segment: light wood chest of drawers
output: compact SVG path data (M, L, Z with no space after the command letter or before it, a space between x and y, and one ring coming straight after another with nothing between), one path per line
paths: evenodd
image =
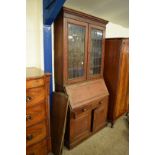
M51 153L51 144L50 125L50 113L49 94L49 90L50 74L44 74L40 69L34 68L27 68L26 77L27 75L26 84L26 154L29 155L47 155L50 151Z

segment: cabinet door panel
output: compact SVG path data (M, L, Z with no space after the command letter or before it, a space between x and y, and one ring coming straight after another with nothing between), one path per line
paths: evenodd
M89 30L89 47L88 54L89 52L88 61L88 79L93 78L102 77L103 60L104 44L103 40L104 36L104 29L100 27L96 26L94 26L90 25Z
M107 115L108 101L108 97L107 97L103 100L103 104L96 108L93 112L93 131L97 131L98 130L105 125L107 119Z
M65 46L66 44L65 51L65 59L64 65L66 69L65 74L65 79L66 83L72 83L77 81L81 81L85 79L86 79L86 68L87 50L87 38L88 24L70 19L66 19L66 27L67 31L64 33L66 33Z
M89 112L82 112L84 113L78 116L74 119L75 118L72 118L70 124L71 122L70 127L71 125L70 134L71 141L77 140L82 138L82 139L86 137L90 134L91 128L91 111L87 111Z

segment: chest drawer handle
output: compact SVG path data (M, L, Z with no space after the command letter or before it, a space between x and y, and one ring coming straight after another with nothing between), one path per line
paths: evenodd
M26 120L31 120L32 119L31 115L27 114L26 116Z
M33 136L32 133L31 135L27 135L26 138L28 141L32 140Z
M30 102L30 101L32 98L33 97L27 96L26 97L26 102Z

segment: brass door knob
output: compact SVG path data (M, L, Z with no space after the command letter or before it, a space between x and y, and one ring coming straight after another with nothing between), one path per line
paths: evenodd
M32 118L30 114L27 114L26 116L26 120L31 120Z
M33 97L27 96L26 97L26 102L29 102L32 98Z
M29 135L28 136L27 134L26 139L29 141L33 139L33 135L31 134Z

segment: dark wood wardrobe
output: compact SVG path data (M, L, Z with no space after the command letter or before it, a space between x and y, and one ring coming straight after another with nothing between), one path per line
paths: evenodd
M105 44L105 54L104 73L104 78L108 89L110 94L109 100L108 115L108 120L112 123L112 127L114 122L119 116L121 116L127 112L128 112L129 104L129 39L127 38L109 38L111 39L106 39Z
M63 8L55 21L54 26L54 54L55 76L55 86L56 92L62 92L68 96L69 100L69 106L67 116L67 121L64 144L69 148L72 148L105 126L107 122L107 118L108 102L109 94L103 78L103 72L105 40L105 34L107 21L90 15L67 8Z

